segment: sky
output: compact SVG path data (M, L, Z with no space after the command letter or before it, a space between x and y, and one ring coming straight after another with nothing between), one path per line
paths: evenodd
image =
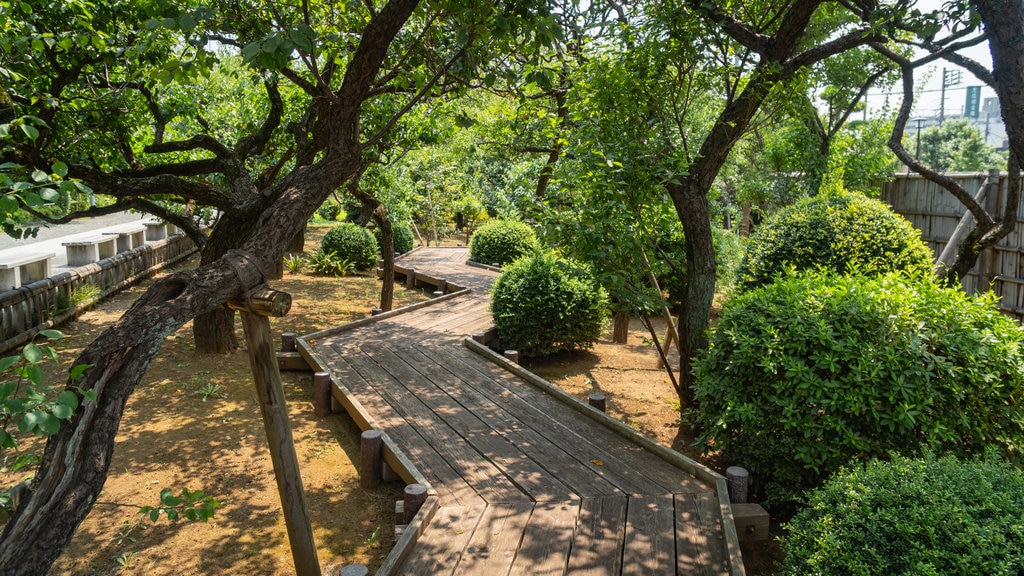
M939 116L943 68L951 71L960 71L960 83L946 88L945 101L945 116L958 115L963 113L968 86L981 86L981 104L988 98L996 97L994 91L976 78L968 71L940 59L935 64L919 69L915 75L915 85L921 92L916 101L912 118ZM901 96L901 85L888 90L874 89L868 93L868 116L880 111L888 101L891 108L899 106ZM991 69L991 58L987 43L983 43L962 53ZM925 11L941 8L944 0L919 0L917 5L920 10Z

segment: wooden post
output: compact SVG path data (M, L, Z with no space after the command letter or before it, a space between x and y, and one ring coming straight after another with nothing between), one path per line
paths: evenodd
M371 311L371 316L375 316L383 313L383 309L379 308L372 308Z
M447 280L444 278L442 278L438 280L438 285L437 290L441 292L443 296L443 294L447 291Z
M297 576L322 576L319 563L288 416L284 393L272 343L269 319L258 311L264 311L269 314L284 315L290 306L290 296L269 290L244 302L230 301L229 307L242 310L241 318L247 342L248 353L266 432Z
M414 289L416 286L416 280L415 278L416 274L414 268L408 268L406 275L406 289Z
M588 399L588 403L593 407L601 411L602 412L606 412L606 398L604 395L595 393L590 395Z
M405 486L404 491L403 500L404 506L405 524L409 524L414 518L426 500L427 496L427 489L425 485L416 483Z
M323 417L331 414L331 390L332 382L329 372L316 372L313 376L313 396L314 414L319 417Z
M281 352L293 352L296 350L295 343L296 336L295 333L290 332L286 332L281 334Z
M514 350L504 350L504 357L514 363L519 364L519 355L518 351Z
M362 431L360 446L361 451L360 468L360 485L364 488L372 488L377 486L382 482L383 440L381 432L375 429Z
M731 466L726 469L727 482L731 503L746 503L748 494L749 476L749 472L744 468L735 466Z

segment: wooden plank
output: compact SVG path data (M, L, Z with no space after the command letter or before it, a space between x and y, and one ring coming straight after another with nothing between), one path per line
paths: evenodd
M338 355L328 365L341 381L353 381L357 379L364 384L360 392L352 391L356 398L367 410L374 414L377 424L400 448L436 491L444 506L456 504L471 505L483 503L483 499L430 443L399 413L390 406L372 387L345 359Z
M478 525L466 548L462 560L455 571L455 575L478 576L503 576L509 573L534 506L532 503L490 505Z
M497 468L485 459L455 431L418 398L407 390L402 382L389 373L371 356L364 351L362 355L350 355L345 358L364 378L376 392L398 415L415 428L419 435L484 499L491 502L519 500L528 497Z
M411 358L421 361L429 355L437 362L431 372L435 381L451 387L458 387L459 399L463 406L484 418L491 427L514 445L523 447L529 457L547 472L547 478L532 479L532 490L527 491L537 500L563 500L572 499L576 496L594 496L619 492L618 488L583 465L584 460L579 459L579 453L571 438L566 442L558 442L559 436L550 430L552 423L545 417L538 416L532 424L524 423L520 416L530 417L533 413L528 411L512 414L497 395L480 392L487 384L480 381L483 377L471 372L451 371L450 356L415 347L407 351ZM549 479L551 484L546 488L538 484ZM550 428L546 432L540 431L546 426Z
M531 450L535 450L544 443L549 443L568 453L587 474L575 478L583 484L570 483L571 487L583 496L594 496L622 491L629 493L662 493L666 489L646 478L641 471L664 462L637 448L644 455L643 462L628 464L615 456L626 443L621 437L610 433L606 435L590 421L579 431L574 430L573 420L586 420L557 401L550 402L532 387L526 386L507 373L502 372L489 379L486 374L473 382L477 390L502 409L507 411L542 439ZM435 355L444 355L446 365L458 366L452 373L461 374L472 374L471 363L479 360L472 355L458 355L452 350L435 351ZM516 393L528 389L532 394L524 398ZM563 481L569 482L560 471L558 475ZM672 468L676 477L681 475L678 469ZM599 436L596 442L592 435ZM557 461L552 464L558 469Z
M615 432L581 415L561 401L531 385L519 385L520 379L490 362L474 354L456 358L450 350L441 351L454 364L459 366L458 371L476 371L508 393L501 396L506 401L512 400L509 395L517 397L517 405L545 415L545 419L554 420L573 440L571 445L577 446L582 453L599 452L604 456L593 456L604 463L596 471L611 480L613 476L621 474L643 485L630 488L621 485L628 493L649 494L705 491L707 485L673 465L635 443L628 441Z
M677 574L691 574L704 576L729 574L729 569L721 520L718 510L718 497L713 493L708 492L700 494L675 495L675 529L677 568Z
M574 530L580 510L580 501L537 503L524 532L523 539L510 572L510 576L560 576L565 574L572 543Z
M567 499L573 496L572 492L562 483L555 479L551 471L540 466L523 451L524 444L511 441L497 430L492 419L505 419L494 410L486 411L487 419L482 418L485 414L476 409L481 406L465 396L464 387L433 360L421 351L406 347L398 349L384 348L384 366L397 378L405 382L409 392L421 398L428 407L461 435L463 439L506 476L533 500ZM513 427L519 423L512 420Z
M671 494L634 496L629 499L625 537L623 548L622 576L671 574L675 573L676 560L673 498Z
M468 542L473 535L480 520L488 506L482 504L471 506L441 507L435 514L432 520L420 536L413 551L400 571L404 576L434 576L454 574Z
M627 496L610 496L598 498L589 498L582 501L579 520L570 555L567 574L575 576L618 576L622 569L622 557L626 523Z

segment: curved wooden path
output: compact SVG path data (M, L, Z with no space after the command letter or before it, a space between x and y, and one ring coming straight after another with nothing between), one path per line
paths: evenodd
M429 485L430 498L400 538L379 574L428 575L658 575L723 574L741 576L744 572L723 478L570 397L466 338L491 328L488 291L496 273L466 265L466 249L432 248L414 252L399 260L400 271L436 285L439 279L458 291L410 309L400 310L298 339L307 361L332 375L332 395L364 429L381 429L385 439L385 463L405 480Z

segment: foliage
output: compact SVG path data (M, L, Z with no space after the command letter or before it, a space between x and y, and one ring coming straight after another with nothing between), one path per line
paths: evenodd
M491 310L498 336L505 348L518 350L524 356L545 355L564 350L586 349L599 339L605 323L608 302L605 290L596 283L588 267L573 261L537 251L508 265L499 277L492 290Z
M790 575L819 574L899 575L940 574L1018 574L1024 563L1024 523L1020 520L1024 502L1024 472L990 454L983 459L967 460L926 454L917 460L896 456L890 462L873 460L865 465L842 471L808 496L806 508L801 509L788 525L788 535L782 540L785 557L780 574Z
M373 235L366 228L347 222L336 225L327 232L322 240L320 252L324 254L334 254L337 259L350 262L357 270L365 270L375 267L378 262L379 248Z
M162 514L172 521L176 521L183 517L189 521L206 521L213 517L216 509L223 505L212 497L208 496L201 490L191 491L184 487L177 497L171 488L160 490L160 506L145 506L140 508L140 514L148 516L151 522L156 522Z
M972 172L993 169L1006 168L1006 159L983 139L977 127L967 119L955 119L946 121L940 125L923 129L920 133L920 148L918 158L926 165L939 172L956 171ZM917 141L908 141L903 144L910 150L917 151Z
M473 235L470 241L470 258L478 263L504 265L530 253L537 245L537 238L533 229L528 225L522 222L506 220L494 220L480 227Z
M56 433L62 421L68 421L83 398L93 402L96 394L91 391L82 393L73 389L64 389L58 392L58 387L44 384L44 374L41 364L47 360L56 361L58 352L48 344L29 343L24 346L20 355L6 357L0 360L0 373L4 382L0 385L0 452L8 450L18 451L19 444L16 436L9 429L10 425L16 427L18 433L46 437ZM19 453L10 469L16 471L37 460L36 455ZM71 369L71 380L77 380L89 366L80 365ZM43 330L40 335L56 340L64 335L54 330Z
M284 257L284 265L287 270L292 273L299 273L305 268L307 261L302 255L296 254L289 254Z
M669 234L664 235L657 245L657 257L652 264L660 287L667 292L670 306L679 306L685 296L685 273L686 269L685 252L685 239L680 227L674 226ZM717 291L728 292L735 282L737 272L745 252L744 240L732 232L715 227L712 230L716 261L717 277Z
M316 211L316 215L320 218L327 221L337 221L342 214L347 213L344 209L341 203L340 203L332 198L324 202Z
M307 262L314 273L326 275L340 276L344 277L356 271L353 261L338 258L335 252L324 252L322 249L315 252L308 257Z
M928 275L931 270L931 256L918 231L907 221L881 202L856 193L838 192L806 199L776 214L757 229L748 242L747 251L738 271L738 290L745 291L770 282L788 268L803 269L821 269L841 273L879 274L900 269L912 274Z
M412 250L414 243L414 234L411 228L407 226L392 223L392 228L394 247L395 253L403 254ZM379 227L374 227L373 234L378 245L382 249L381 231Z
M923 448L976 454L991 446L1016 459L1024 457L1024 352L1021 348L1022 328L996 309L993 296L967 296L960 290L942 287L930 280L911 282L898 272L876 277L822 275L813 271L801 276L792 275L727 302L711 338L711 347L697 362L696 408L687 417L704 432L699 440L706 450L721 451L724 460L748 467L766 502L790 501L802 489L813 486L853 458L882 457L892 450L915 455Z

